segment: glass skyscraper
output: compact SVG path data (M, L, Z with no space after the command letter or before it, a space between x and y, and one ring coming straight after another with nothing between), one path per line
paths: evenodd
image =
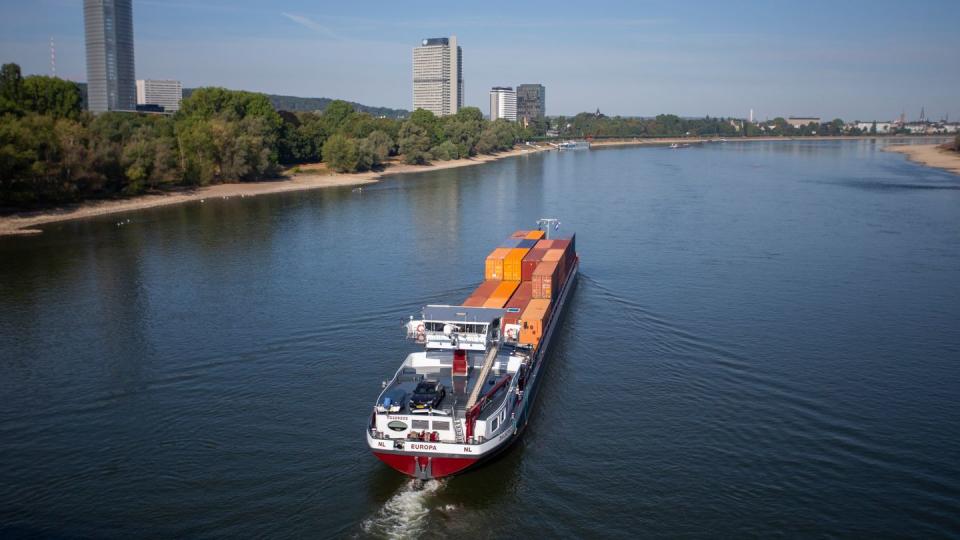
M132 111L136 109L136 80L135 76L132 7L132 0L84 0L84 11L88 96L88 107L91 112L100 112L121 110Z

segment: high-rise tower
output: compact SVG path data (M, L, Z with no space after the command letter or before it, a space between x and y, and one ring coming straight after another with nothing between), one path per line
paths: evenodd
M543 119L545 115L545 87L540 84L521 84L516 88L517 104L517 118L525 125L539 119Z
M132 111L136 109L136 98L132 9L132 0L83 0L85 31L88 96L88 109L93 112L100 112L120 110Z
M439 38L423 39L421 46L413 49L413 108L429 110L438 116L456 114L463 105L463 83L462 49L458 46L456 35L448 38Z
M490 92L490 120L505 119L511 121L517 121L517 95L512 87L493 87Z

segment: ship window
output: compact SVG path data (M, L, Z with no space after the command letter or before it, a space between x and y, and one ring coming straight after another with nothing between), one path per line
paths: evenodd
M429 422L425 420L412 420L412 429L417 430L424 430L429 429Z
M497 430L498 424L498 420L499 419L495 418L492 420L491 427L491 432L495 432Z
M432 425L432 429L435 430L449 430L450 428L450 423L446 421L434 421Z

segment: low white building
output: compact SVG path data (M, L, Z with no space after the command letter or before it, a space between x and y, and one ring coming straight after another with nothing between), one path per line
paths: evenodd
M856 128L865 133L872 133L874 125L876 128L876 134L885 134L889 133L893 130L895 125L893 122L885 121L878 121L864 122L858 121L855 126Z
M180 81L176 80L151 80L137 80L136 85L137 105L158 105L163 107L165 112L175 112L179 110L182 97L182 85Z
M820 125L821 121L820 117L794 117L792 116L786 119L787 123L795 128L799 128L811 124Z

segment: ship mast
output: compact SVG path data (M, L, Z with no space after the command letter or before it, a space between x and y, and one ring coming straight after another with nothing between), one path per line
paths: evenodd
M545 231L545 239L550 239L551 230L556 230L560 227L560 222L558 219L550 218L542 218L537 220L537 224L539 229Z

